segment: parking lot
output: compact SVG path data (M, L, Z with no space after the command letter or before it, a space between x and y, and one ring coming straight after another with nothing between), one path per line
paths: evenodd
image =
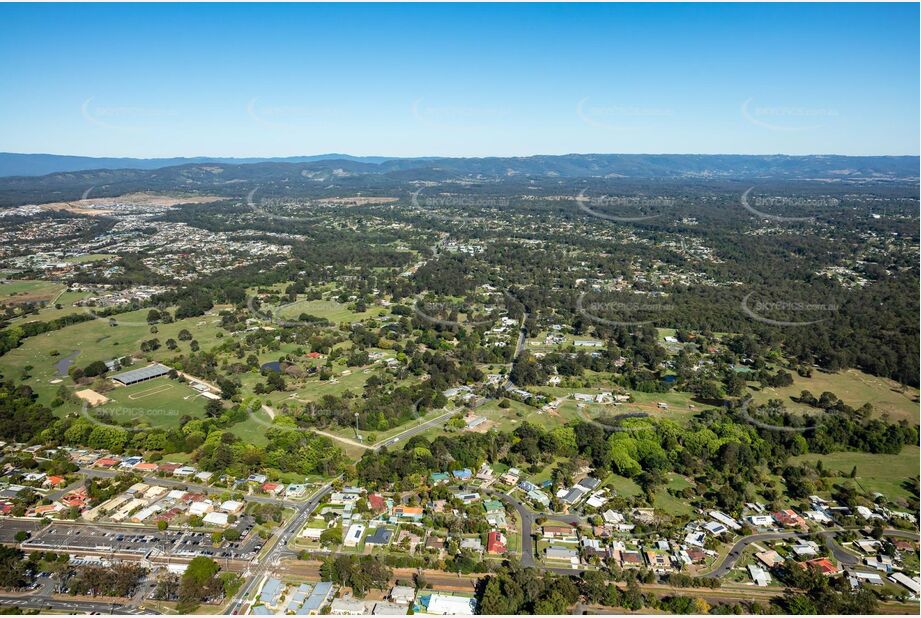
M0 521L0 543L16 543L16 536L17 532L24 531L30 534L34 534L44 526L39 520L24 520L4 519Z
M219 548L213 545L211 532L175 530L160 531L152 528L141 528L121 526L96 526L62 523L54 523L46 529L37 533L23 544L24 548L37 550L94 552L103 556L111 554L134 554L142 557L153 551L153 556L192 557L202 555L218 559L236 559L249 560L257 555L265 541L256 536L246 537L251 531L252 523L241 522L240 532L245 536L238 542L224 542Z

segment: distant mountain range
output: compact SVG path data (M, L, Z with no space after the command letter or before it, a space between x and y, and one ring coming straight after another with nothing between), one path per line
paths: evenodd
M919 158L915 156L869 157L828 156L684 155L574 154L558 156L390 159L381 157L347 157L342 154L267 160L247 159L97 159L49 155L0 155L0 170L4 161L16 161L21 171L33 157L37 166L66 166L69 161L94 167L44 174L0 177L0 206L78 199L89 189L95 197L120 195L135 191L182 191L203 192L237 198L257 185L261 191L280 195L299 192L388 191L404 189L411 183L448 183L498 187L542 185L588 181L601 183L700 182L726 181L732 183L800 182L819 183L918 183ZM142 167L123 167L131 163Z
M355 161L370 163L379 163L392 159L392 157L356 157L349 155L336 153L308 156L269 158L176 157L172 158L104 158L48 154L0 153L0 177L11 176L40 176L54 173L104 169L136 169L149 170L182 165L207 163L246 164L271 162L288 163L302 163L332 159Z
M351 173L397 174L411 170L420 176L479 176L492 177L527 176L668 178L777 178L782 177L802 179L912 179L918 176L919 157L915 156L849 156L827 155L794 156L780 155L707 155L680 154L670 155L598 154L539 155L524 157L436 158L360 157L334 153L318 155L277 158L230 158L212 157L139 159L135 158L100 158L46 154L0 153L0 177L17 176L33 176L93 170L157 170L174 167L211 164L236 166L258 164L278 164L280 173L289 174L295 164L321 164L309 168L319 170L334 166Z

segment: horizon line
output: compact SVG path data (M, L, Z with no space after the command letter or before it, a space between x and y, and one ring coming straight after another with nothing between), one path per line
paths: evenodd
M591 156L716 156L786 157L798 158L815 157L873 157L877 158L890 157L921 157L920 153L908 154L849 154L827 153L791 154L782 152L764 153L722 152L715 153L689 152L568 152L555 154L545 153L502 155L416 155L395 156L370 154L355 154L343 152L329 152L313 154L278 155L164 155L148 156L126 155L100 155L66 154L47 152L18 152L1 150L0 155L75 157L91 159L123 159L146 160L171 159L286 159L306 157L333 157L338 156L358 158L372 158L388 160L439 159L519 159L540 157Z

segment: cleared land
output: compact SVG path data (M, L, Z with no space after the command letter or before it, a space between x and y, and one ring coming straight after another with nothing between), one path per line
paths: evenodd
M116 209L118 205L127 204L138 206L150 206L169 207L181 204L201 204L219 201L224 198L213 196L172 196L159 194L133 193L115 197L90 197L86 199L67 202L52 202L41 205L44 210L66 211L76 214L95 216L102 216L112 214Z
M367 311L363 313L357 313L349 309L347 305L329 300L300 300L290 304L284 305L278 309L278 317L290 320L296 320L300 314L304 313L321 318L325 318L334 324L342 322L351 322L372 317L376 317L389 312L388 308L375 305L369 306ZM269 307L265 307L265 311L271 311Z
M47 302L52 300L67 287L62 284L53 282L36 280L7 280L0 282L0 305L7 304L20 304L38 302Z
M867 492L879 492L891 499L910 498L913 492L904 486L908 479L919 476L918 462L921 452L917 446L907 446L897 455L861 453L855 452L841 452L825 455L809 454L797 457L790 460L796 462L822 460L825 469L849 474L854 466L858 467L855 481Z
M770 399L781 399L788 409L801 412L815 412L814 408L794 402L790 397L798 397L803 390L808 390L818 397L825 391L832 392L847 404L856 408L868 402L872 405L876 416L888 415L889 420L893 422L904 419L916 424L919 422L918 389L907 387L903 388L897 382L867 374L855 369L851 369L835 373L830 373L814 370L811 378L803 378L793 373L794 383L790 387L778 388L768 388L753 392L756 403L763 403Z

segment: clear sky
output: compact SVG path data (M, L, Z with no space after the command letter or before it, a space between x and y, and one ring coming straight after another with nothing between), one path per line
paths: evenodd
M703 5L239 5L0 5L0 147L1 151L113 156L285 156L339 152L360 155L411 156L471 156L585 153L919 154L919 8L917 4Z

